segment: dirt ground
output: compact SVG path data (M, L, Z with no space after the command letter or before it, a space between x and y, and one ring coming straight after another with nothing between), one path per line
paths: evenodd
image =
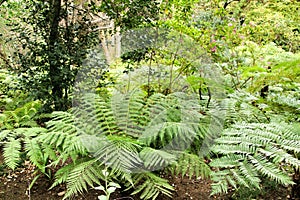
M52 185L47 177L41 177L38 179L30 190L28 189L33 177L34 168L28 164L25 167L16 169L14 172L8 171L5 169L1 168L1 160L0 163L0 200L61 200L65 192L65 185L58 186L49 191L48 188ZM223 200L230 200L230 194L219 196L210 196L210 181L201 179L190 179L186 177L183 178L179 177L172 177L168 177L170 183L176 188L172 198L170 198L163 196L158 197L158 200L208 200L212 199ZM256 198L257 199L275 200L284 199L298 200L299 198L290 198L290 188L278 188L280 189L262 191L262 195ZM138 200L139 196L130 196L130 193L125 193L120 190L115 192L111 198L113 200ZM97 200L97 197L102 193L92 189L88 193L72 198L75 200ZM237 199L247 199L245 198L234 198Z

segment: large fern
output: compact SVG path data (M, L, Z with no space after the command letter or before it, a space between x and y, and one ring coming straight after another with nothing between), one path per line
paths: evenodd
M230 185L235 188L240 186L260 188L260 183L263 177L273 180L280 184L287 185L294 183L289 175L289 169L293 167L298 170L300 166L300 160L295 155L300 152L300 131L286 124L268 123L270 124L258 123L238 123L223 132L222 136L216 140L217 144L212 147L212 151L221 157L213 160L209 165L217 169L213 175L212 194L227 192Z
M176 166L176 173L187 173L191 175L202 175L207 177L209 173L208 166L204 163L202 158L190 153L185 153L185 158L181 156L180 151L198 143L198 147L207 135L207 127L210 120L205 120L210 116L201 114L201 107L195 98L183 93L175 93L167 96L158 94L147 97L144 93L137 90L126 94L116 93L108 100L95 95L88 94L82 99L78 100L77 106L72 109L70 113L60 112L53 113L53 119L47 123L48 133L40 137L41 144L45 152L55 151L54 164L65 162L68 158L72 158L73 164L64 167L57 172L54 186L63 182L67 183L67 192L65 198L82 192L95 184L102 176L96 177L95 172L106 167L115 174L115 178L122 177L123 182L135 188L133 194L141 193L141 199L154 199L161 193L171 195L172 188L165 180L161 179L154 174L147 171L161 170L170 165ZM80 157L94 156L94 164L90 164L90 159L83 162ZM73 175L68 172L75 170ZM93 170L94 177L89 170ZM183 161L188 157L188 162Z

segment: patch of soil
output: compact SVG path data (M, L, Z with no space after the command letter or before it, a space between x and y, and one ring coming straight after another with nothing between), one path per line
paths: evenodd
M48 178L41 176L29 191L29 186L33 179L34 167L28 163L24 165L24 168L17 168L14 172L1 170L1 157L0 159L0 171L3 171L0 175L0 200L61 200L66 190L65 185L61 185L49 190L48 190L51 184ZM174 186L175 190L172 198L161 196L156 199L159 200L210 200L214 199L221 200L228 200L232 199L230 194L219 196L210 196L211 187L210 186L211 182L209 180L199 179L190 179L186 177L174 177L168 176L169 183ZM290 199L290 189L282 187L276 190L265 191L256 199L269 200ZM130 196L130 193L125 193L121 191L116 191L111 197L112 200L139 200L139 196ZM97 197L102 193L99 191L91 189L88 193L72 198L76 200L97 200ZM244 198L234 198L237 199L246 199Z

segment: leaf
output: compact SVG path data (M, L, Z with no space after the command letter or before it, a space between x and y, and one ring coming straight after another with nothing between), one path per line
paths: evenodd
M109 187L107 190L107 191L109 194L114 192L116 189L116 187Z
M103 195L101 195L97 197L99 198L97 199L102 200L109 200L107 196Z
M104 186L100 185L101 186L94 187L94 189L99 190L105 191L105 190Z

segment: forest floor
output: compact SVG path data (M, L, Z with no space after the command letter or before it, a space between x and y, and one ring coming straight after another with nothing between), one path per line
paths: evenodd
M27 163L26 162L22 168L19 168L12 172L3 168L3 161L0 154L0 200L61 200L66 191L65 185L61 185L49 190L48 190L51 185L51 181L46 177L39 177L30 190L29 187L34 177L34 167ZM171 177L167 177L169 181L175 188L172 198L161 196L156 199L161 200L208 200L212 199L223 200L230 200L230 194L219 196L210 196L211 189L209 180L199 179L190 179L187 177ZM300 198L290 198L291 189L287 188L281 187L276 189L267 188L257 197L254 199L271 200L288 199L295 200ZM138 200L139 196L131 196L130 193L125 193L120 190L115 192L111 197L112 200ZM88 193L72 198L75 200L97 200L97 196L99 196L102 192L92 189ZM249 196L244 198L234 198L237 199L249 199Z

